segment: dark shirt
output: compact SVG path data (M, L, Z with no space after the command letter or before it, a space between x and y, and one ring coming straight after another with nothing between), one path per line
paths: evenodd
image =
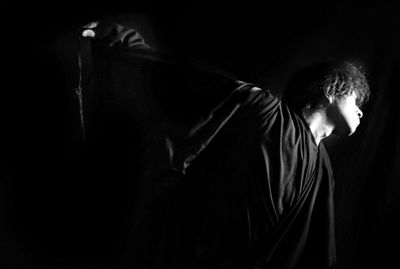
M195 261L197 268L213 268L218 265L222 268L249 268L256 266L263 268L292 268L302 265L306 268L327 268L335 259L333 207L333 179L329 158L322 142L318 147L306 122L267 90L260 90L249 86L242 89L247 94L239 93L243 99L237 100L235 106L226 101L218 109L223 110L230 105L224 116L218 117L218 111L214 111L212 119L215 132L209 131L213 135L212 142L206 134L202 140L208 143L188 169L185 188L184 213L190 220L188 235L192 235L192 241L187 245L195 245Z
M267 90L191 66L175 62L171 64L156 53L129 49L111 50L95 46L94 62L98 80L95 84L101 93L102 104L121 114L128 114L136 130L136 160L138 187L131 249L132 265L138 268L327 268L335 262L333 191L334 184L329 158L323 144L317 145L305 120Z

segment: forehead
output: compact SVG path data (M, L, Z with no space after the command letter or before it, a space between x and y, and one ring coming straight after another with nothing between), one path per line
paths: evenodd
M342 97L345 99L359 101L361 101L361 99L358 92L357 92L353 90L352 91L348 93L343 95Z
M357 103L358 99L357 93L353 91L349 93L344 95L340 96L338 99L339 102L352 103L356 103L358 105Z

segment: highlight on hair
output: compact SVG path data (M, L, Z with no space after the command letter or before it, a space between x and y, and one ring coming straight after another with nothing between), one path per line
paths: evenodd
M331 72L326 76L322 84L326 96L331 96L335 97L347 95L355 93L357 97L357 103L360 107L367 102L370 94L369 86L366 79L364 74L361 70L361 67L357 67L355 64L348 62L343 62L343 63L333 68Z
M294 74L291 79L290 79L284 92L284 99L292 108L299 111L308 105L314 106L318 104L321 99L325 97L330 97L337 98L355 93L357 97L357 105L360 107L368 101L370 93L368 82L361 67L349 61L332 61L330 62L318 63Z

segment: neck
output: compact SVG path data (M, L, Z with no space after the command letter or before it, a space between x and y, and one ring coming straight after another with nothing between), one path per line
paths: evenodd
M333 124L329 121L325 110L321 109L316 109L318 110L307 111L303 111L303 116L308 124L311 131L314 137L314 140L318 146L321 141L321 140L329 136L332 132L334 128Z

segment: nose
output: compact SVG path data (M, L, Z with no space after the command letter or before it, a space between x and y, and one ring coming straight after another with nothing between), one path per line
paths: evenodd
M357 106L357 114L360 119L363 117L363 113Z

